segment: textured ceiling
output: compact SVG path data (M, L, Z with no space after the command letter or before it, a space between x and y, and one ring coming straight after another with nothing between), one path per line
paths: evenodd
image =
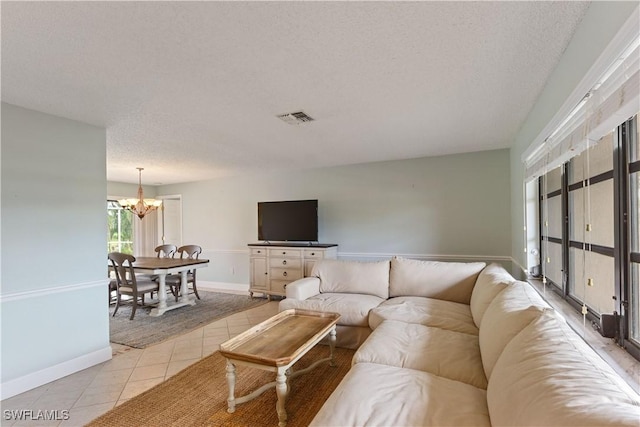
M107 180L137 183L137 166L145 167L143 183L150 184L185 182L250 172L327 166L505 148L510 145L566 47L589 4L581 2L135 2L1 2L1 43L2 101L107 128ZM302 109L316 121L300 125L288 125L274 116Z

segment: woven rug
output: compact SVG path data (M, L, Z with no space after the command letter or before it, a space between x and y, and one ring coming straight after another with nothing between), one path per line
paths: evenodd
M132 308L130 304L121 305L114 318L112 315L116 305L110 305L110 341L136 348L143 348L166 340L172 337L189 332L220 318L267 303L266 299L251 299L247 296L205 291L199 290L200 300L196 300L196 306L187 306L168 311L158 317L149 316L152 307L138 307L134 319L129 321ZM169 294L167 298L173 298Z
M273 387L255 399L236 406L236 411L232 414L227 413L228 386L226 381L225 360L219 353L215 352L160 384L118 406L89 423L89 427L152 426L278 426L276 408L277 396ZM354 350L337 348L335 352L337 367L330 367L328 363L323 363L311 371L291 380L291 389L286 401L287 427L298 427L307 426L350 368ZM246 395L260 386L275 379L275 373L237 365L236 397ZM312 349L294 365L294 370L299 370L328 355L329 346L319 345Z

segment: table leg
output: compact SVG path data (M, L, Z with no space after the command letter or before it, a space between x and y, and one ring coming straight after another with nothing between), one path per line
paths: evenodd
M159 287L158 294L159 302L157 308L160 310L164 309L167 307L166 296L166 274L160 274L158 275L159 279Z
M180 297L180 301L185 301L185 302L189 301L188 295L187 278L187 270L180 271L181 275L181 282L180 291L181 295Z
M229 392L229 396L227 400L228 404L227 412L231 413L235 412L235 395L234 397L235 389L235 382L236 378L235 369L235 365L231 361L227 360L226 369L226 375L228 386Z
M286 399L288 392L286 371L281 368L278 368L276 380L276 387L277 399L278 397L276 408L279 420L279 427L286 427L287 416L285 406Z
M330 352L330 366L333 367L337 366L335 362L334 352L336 341L336 327L334 326L330 332L329 338Z

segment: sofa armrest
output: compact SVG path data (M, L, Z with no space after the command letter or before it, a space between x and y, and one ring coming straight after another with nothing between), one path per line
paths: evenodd
M304 300L309 298L320 293L320 279L316 277L306 277L287 284L286 289L286 298L290 298L300 300Z

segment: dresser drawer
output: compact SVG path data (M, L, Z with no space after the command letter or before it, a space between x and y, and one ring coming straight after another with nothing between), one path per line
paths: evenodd
M267 250L263 248L251 248L250 251L250 256L266 256L267 254Z
M270 283L270 289L271 293L275 294L284 295L286 294L286 286L290 283L289 281L277 280L271 280Z
M272 248L270 249L269 250L269 256L272 257L301 257L302 255L302 250L298 249L282 248L275 249L277 248Z
M303 277L303 272L301 268L296 269L280 268L270 268L269 275L272 280L294 281Z
M305 249L304 252L304 258L307 259L320 259L324 258L324 251L315 249Z
M292 269L302 269L302 262L301 258L273 258L269 257L269 267L278 267Z

